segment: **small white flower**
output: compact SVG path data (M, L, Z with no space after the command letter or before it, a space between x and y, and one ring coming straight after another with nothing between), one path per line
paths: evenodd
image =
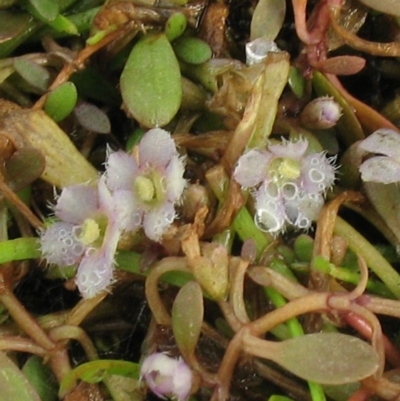
M169 133L161 129L157 128L149 131L145 134L133 155L120 151L111 154L108 159L106 173L107 186L112 190L114 199L120 209L125 210L123 224L127 231L134 231L142 226L147 237L155 241L159 242L165 232L175 219L175 204L179 202L186 184L184 177L184 164L176 149L175 144Z
M374 156L364 161L359 168L362 180L368 182L368 181L377 182L385 184L400 182L400 135L398 132L388 129L379 129L362 141L360 142L359 147L363 150L370 153L378 154L381 156Z
M170 357L164 353L154 353L147 357L142 364L140 374L140 378L145 381L150 390L159 397L165 399L168 397L174 398L178 401L186 401L189 397L193 379L192 371L182 358L176 359Z
M283 232L288 225L301 229L308 229L317 218L324 202L324 194L334 183L335 175L334 158L327 158L324 152L307 154L308 140L303 139L296 142L284 141L280 144L269 146L268 150L251 150L240 157L233 176L235 180L245 188L250 189L255 199L255 222L260 230L273 233Z
M107 288L112 281L114 266L114 257L122 230L119 224L120 220L110 193L102 177L96 187L81 185L70 186L63 189L55 207L55 215L60 221L54 223L41 234L41 249L43 256L49 263L53 263L62 267L71 265L78 264L78 270L76 280L79 291L84 298L91 298L101 291Z

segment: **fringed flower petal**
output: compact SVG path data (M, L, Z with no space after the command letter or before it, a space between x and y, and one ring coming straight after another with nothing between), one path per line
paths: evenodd
M97 250L91 249L83 259L79 266L76 278L76 283L83 298L88 299L93 297L105 289L111 284L114 270L114 260L112 255L104 249Z
M143 226L146 236L152 240L158 242L161 240L162 236L175 219L175 209L173 204L169 202L164 202L160 207L152 209L144 215Z
M173 157L177 154L175 143L168 132L159 128L155 128L148 131L143 137L139 145L139 165L143 167L150 165L161 168L165 168Z
M170 162L166 170L165 178L166 190L167 199L171 202L175 203L179 201L182 195L184 189L186 185L186 180L182 179L185 171L184 166L183 159L175 155Z
M86 218L94 213L98 207L98 197L97 188L95 187L83 185L75 185L64 188L57 201L55 208L55 214L60 220L74 224L81 224L84 220Z
M140 206L133 192L128 190L121 189L114 191L113 196L116 214L116 218L119 222L120 227L122 231L129 232L135 232L141 227L142 223L143 215L144 211Z
M311 193L325 192L325 191L333 186L335 178L335 168L333 164L334 158L327 158L324 153L314 153L305 157L305 158L302 164L301 171L301 177L302 187L306 192Z
M303 157L308 147L308 140L301 139L295 142L283 140L282 144L276 144L268 146L268 150L272 153L277 157L288 158L297 160Z
M275 193L266 185L262 185L258 191L255 198L256 202L255 207L256 207L255 222L258 228L263 231L273 233L278 233L284 230L285 226L285 221L286 215L283 200L279 193Z
M259 184L266 178L267 174L267 167L273 156L269 153L253 149L243 155L239 160L234 172L234 178L242 187L246 188L250 188L255 186Z
M74 234L74 225L66 222L56 222L46 229L41 236L41 251L43 256L47 261L49 263L61 266L69 266L78 263L86 250L86 248L83 244L79 242Z
M125 152L121 151L117 151L110 154L108 157L106 165L106 181L107 185L110 190L119 189L131 189L132 183L133 178L139 173L139 168L134 158L129 154Z

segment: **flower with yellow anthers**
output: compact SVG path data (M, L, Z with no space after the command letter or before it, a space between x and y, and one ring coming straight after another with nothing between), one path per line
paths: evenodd
M101 291L107 288L112 281L114 266L114 257L119 239L123 230L119 216L110 192L106 186L103 176L96 187L85 185L77 185L64 188L54 208L55 215L59 220L48 227L41 235L41 252L48 263L60 265L60 267L78 264L78 269L76 277L76 282L81 295L85 298L91 298Z
M127 231L136 231L142 226L147 237L154 241L161 241L162 236L175 219L175 205L180 201L186 182L183 177L184 171L184 164L176 149L175 144L169 133L162 129L156 128L150 130L145 134L137 147L133 150L132 154L120 151L111 153L107 161L106 176L107 185L113 193L113 197L121 210L125 211L123 220Z
M258 227L264 231L278 234L290 226L300 229L308 229L317 217L324 202L325 191L332 186L335 178L335 168L333 164L335 158L327 158L325 153L308 152L308 140L302 139L296 142L283 140L281 144L270 145L267 150L253 149L241 156L234 172L234 178L244 189L250 189L255 199L255 221Z

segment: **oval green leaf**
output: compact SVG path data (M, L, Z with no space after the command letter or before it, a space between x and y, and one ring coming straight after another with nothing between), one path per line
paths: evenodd
M43 174L45 167L45 158L41 151L33 147L27 146L21 148L14 152L10 159L8 159L5 165L5 175L10 186L14 191L18 191L24 188L37 179Z
M89 131L101 134L107 134L111 132L111 124L109 119L106 113L96 106L92 104L86 102L82 102L75 108L74 113L76 118L82 127L83 127Z
M252 17L250 32L250 40L254 40L262 37L274 41L282 27L286 12L286 0L260 0L257 4Z
M50 92L46 100L44 107L45 112L56 122L60 121L67 117L72 111L76 104L78 96L76 86L71 82L65 82Z
M181 104L182 90L181 76L179 65L172 48L165 34L161 33L148 33L133 47L120 78L121 91L124 103L128 110L138 122L148 128L167 125L176 114Z
M186 28L187 24L187 20L184 14L178 12L173 14L168 18L165 28L165 33L169 41L172 41L182 35Z
M190 281L182 287L175 299L172 310L172 326L175 339L178 347L184 356L186 356L194 352L196 346L200 335L204 312L203 305L203 297L201 287L197 281Z
M297 376L310 381L323 384L339 384L355 382L363 379L375 373L379 366L379 359L375 350L367 343L356 337L339 333L316 333L293 338L280 343L281 349L273 360Z
M16 71L24 80L34 87L42 91L46 91L49 85L50 79L50 75L47 69L35 62L27 58L21 57L15 58L13 65Z
M28 10L36 16L44 21L49 22L55 20L55 19L59 13L59 9L58 2L53 0L28 0Z
M190 64L201 64L211 59L212 53L211 47L205 42L200 39L192 37L181 37L173 42L173 47L178 58L183 61Z

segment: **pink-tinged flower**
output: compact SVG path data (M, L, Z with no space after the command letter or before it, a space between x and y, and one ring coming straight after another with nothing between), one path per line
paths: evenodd
M43 257L50 263L62 266L79 264L76 278L76 282L79 290L84 298L91 298L101 291L107 288L112 281L114 265L114 257L121 232L117 210L115 208L111 194L105 184L104 178L101 178L97 187L82 185L77 185L64 188L54 209L55 215L60 221L54 223L45 230L41 237L41 249Z
M362 150L379 155L369 158L362 163L359 168L362 180L367 181L377 182L385 184L400 182L400 134L394 130L386 129L379 129L362 141L360 142L359 146Z
M169 398L173 398L179 401L186 401L189 397L193 379L192 371L182 358L174 359L163 353L154 353L147 357L144 361L141 367L140 376L142 380L145 380L148 387L154 394L163 399Z
M327 96L317 98L308 103L301 113L300 118L301 121L304 126L311 129L325 129L330 128L336 125L342 114L342 110L339 104L331 97L325 97Z
M122 151L114 152L108 157L106 173L107 185L113 193L115 200L124 212L123 219L123 225L129 231L135 231L142 226L147 237L155 241L159 242L165 232L175 219L175 205L180 201L186 182L183 177L184 171L184 164L176 149L175 144L169 133L156 127L146 133L132 155L126 153Z
M317 218L324 201L324 194L334 183L335 175L334 158L327 158L324 152L318 153L307 153L308 140L302 139L296 142L284 141L280 144L269 145L268 150L261 150L253 149L240 157L234 172L234 178L243 188L250 189L255 199L255 222L260 230L273 233L283 232L287 226L293 226L300 229L308 229Z

